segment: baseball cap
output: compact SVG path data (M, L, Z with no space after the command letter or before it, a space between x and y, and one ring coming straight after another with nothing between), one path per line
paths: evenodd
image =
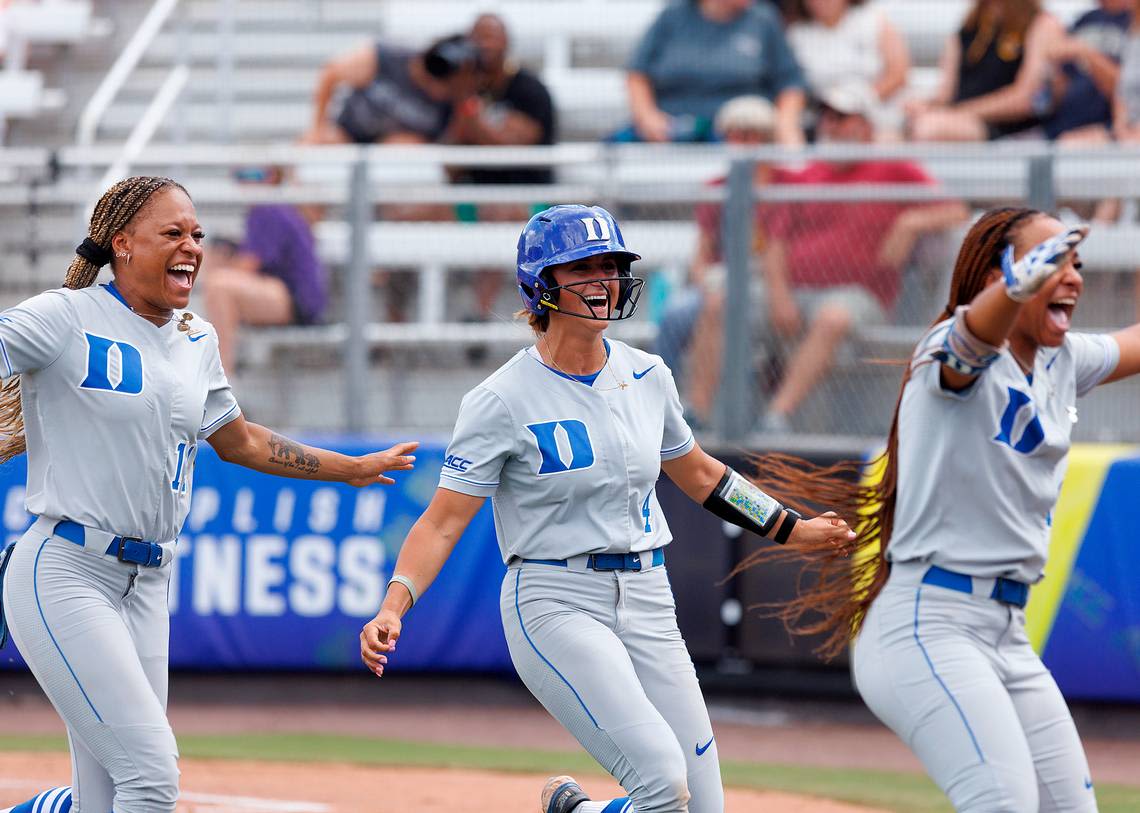
M863 82L834 85L818 92L819 101L825 106L843 115L855 115L868 116L877 105L878 101L873 89L869 84Z
M776 122L775 109L771 102L762 96L750 95L733 98L726 102L719 108L714 121L715 132L722 137L726 132L744 130L769 135L774 132Z

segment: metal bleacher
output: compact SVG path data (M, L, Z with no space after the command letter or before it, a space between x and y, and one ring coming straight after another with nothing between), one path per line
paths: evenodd
M132 169L176 175L189 186L208 233L236 236L249 204L274 200L324 203L329 213L317 230L319 253L333 271L335 301L325 326L252 330L243 337L242 399L254 417L279 425L326 431L343 428L345 390L341 355L352 341L366 345L372 362L363 393L370 405L367 429L402 427L446 431L461 395L527 340L526 329L509 321L510 301L495 324L463 324L455 281L472 268L512 268L518 224L374 220L363 231L367 273L377 268L412 270L419 280L409 323L370 321L355 335L345 320L354 230L350 187L353 164L367 159L369 221L385 203L459 203L478 199L526 203L584 200L611 205L622 216L626 239L642 253L651 293L666 290L681 277L695 241L692 206L718 197L704 184L727 170L729 157L717 147L609 147L596 140L626 121L624 62L637 39L665 3L654 0L184 0L180 11L170 17L95 128L95 148L63 147L37 170L29 163L11 184L0 181L0 253L5 259L0 305L59 283L81 228L78 210L89 198L95 177L109 165L174 66L188 66L191 77L177 105ZM319 65L334 55L374 39L413 46L465 29L477 13L490 10L505 16L518 58L542 74L556 100L564 143L553 149L511 153L513 160L547 161L559 171L555 187L462 187L449 184L444 167L479 152L337 148L298 154L288 146L310 122L310 96ZM1026 146L915 152L949 195L962 196L980 208L1000 200L1025 200L1032 181ZM1132 273L1140 226L1123 223L1097 229L1083 251L1089 272L1079 318L1086 327L1132 322ZM876 0L907 38L913 58L909 93L927 93L937 80L936 55L970 3L966 0ZM1050 155L1056 199L1087 201L1108 195L1140 197L1140 183L1121 167L1135 166L1136 155ZM824 426L836 402L865 418L847 429L853 435L879 432L898 371L860 367L869 395L863 404L839 376L805 406L806 423ZM921 318L863 333L845 363L905 356L922 322ZM228 175L234 166L272 162L297 165L295 177L283 187L268 189L235 184ZM645 346L652 342L660 303L648 292L638 319L614 327L614 335ZM909 285L941 295L948 259ZM1045 4L1066 22L1090 6L1091 0L1050 0ZM1103 425L1119 427L1110 402ZM148 3L127 0L141 16Z
M66 96L62 89L47 86L44 73L32 64L40 52L72 45L86 39L98 39L110 32L107 21L93 16L91 0L24 0L0 6L0 51L3 55L3 69L0 73L0 145L4 140L8 120L31 118L62 109L66 103Z
M178 138L209 141L217 139L217 106L224 105L235 140L290 140L308 126L310 96L318 68L329 58L372 40L417 48L438 37L466 30L477 14L489 10L502 15L511 30L515 55L539 73L550 89L559 111L561 139L594 139L623 125L628 113L623 66L638 39L666 3L662 0L392 0L379 3L345 0L186 0L186 16L171 22L154 41L128 90L108 112L101 133L107 140L124 137L172 64L188 63L195 77L184 98L186 112ZM969 5L968 0L877 0L877 4L900 29L909 44L913 65L907 93L926 96L937 82L936 62L946 36L955 29ZM1091 6L1090 0L1050 0L1045 5L1066 23Z

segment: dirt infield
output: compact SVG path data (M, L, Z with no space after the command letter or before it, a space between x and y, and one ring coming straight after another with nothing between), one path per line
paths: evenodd
M538 811L537 798L545 776L442 769L394 768L332 764L277 763L207 760L183 760L181 764L183 796L178 813L221 813L226 810L247 813L386 813L411 809L425 813L450 813L457 810L490 811ZM0 777L27 777L0 780L0 805L21 801L68 775L68 758L62 754L32 754L0 753ZM877 813L874 809L788 794L729 789L725 808L736 813ZM611 782L591 777L582 779L585 789L597 799L619 796L621 790Z
M177 735L225 736L232 733L296 733L353 735L433 743L580 752L578 744L516 682L500 680L437 679L409 676L381 680L322 675L217 677L174 675L171 688L170 720ZM184 800L180 812L321 813L478 810L530 811L537 809L537 793L545 776L460 770L354 765L187 759L182 761ZM722 761L921 772L921 766L905 746L855 701L754 699L710 697L710 709ZM1136 767L1140 762L1140 710L1119 707L1076 713L1096 782L1140 785ZM29 676L0 673L0 735L63 734L60 720ZM67 782L70 773L66 755L0 753L0 808L27 798L38 790ZM729 789L727 809L736 813L854 813L870 809L790 794ZM599 799L618 795L618 788L602 776L581 776L584 786Z

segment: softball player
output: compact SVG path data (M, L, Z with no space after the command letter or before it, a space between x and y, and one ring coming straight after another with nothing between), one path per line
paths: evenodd
M501 588L501 613L513 664L531 692L627 790L628 798L591 802L570 777L556 777L542 790L543 813L618 811L720 813L724 804L715 739L692 664L678 628L664 561L671 535L654 491L661 468L688 495L727 520L780 541L845 544L854 536L834 514L804 521L698 448L684 419L672 375L660 358L602 337L609 322L633 315L643 281L631 275L630 264L640 257L626 249L618 224L603 208L574 205L553 207L532 217L518 244L517 281L536 340L464 397L435 496L406 539L380 611L361 633L362 660L379 676L401 633L401 618L435 578L468 523L488 497L492 497L498 542L508 570Z
M196 444L206 439L223 459L267 473L364 485L393 482L382 471L411 469L413 442L357 459L302 445L243 419L223 371L213 327L184 310L201 265L203 235L191 200L181 185L164 178L134 177L116 184L100 200L62 288L38 295L0 314L0 373L8 380L0 396L0 422L5 428L0 461L28 450L27 509L38 518L5 556L0 571L2 620L36 678L67 725L73 768L71 787L54 789L10 810L25 813L170 813L178 796L177 747L166 717L168 627L167 588L178 532L189 508ZM101 266L112 264L112 283L93 286Z
M808 562L821 578L813 592L800 596L784 614L792 623L807 611L823 613L831 627L830 652L843 647L855 629L853 668L857 689L872 711L910 746L959 812L1096 811L1092 779L1075 726L1057 686L1026 638L1024 609L1031 585L1043 578L1052 512L1064 474L1077 398L1098 385L1140 372L1140 324L1109 335L1070 333L1071 318L1083 286L1076 250L1088 227L1067 228L1048 215L1029 209L1000 209L986 213L967 234L954 270L948 306L919 344L904 379L880 482L875 487L834 487L828 495L848 510L874 505L859 533L861 546L875 545L853 570L820 557ZM794 489L806 480L788 474L783 481Z

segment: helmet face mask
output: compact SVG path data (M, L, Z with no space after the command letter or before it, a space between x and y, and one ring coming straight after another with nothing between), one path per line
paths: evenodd
M615 321L628 318L635 313L644 280L631 275L630 264L641 257L626 248L616 220L604 208L579 205L564 205L550 208L533 216L524 229L518 244L517 279L525 310L537 315L552 312L601 321ZM550 271L552 267L604 254L613 255L618 267L618 275L557 285ZM618 294L615 301L608 302L605 316L597 315L580 289L587 284L618 281ZM585 304L584 313L564 309L558 304L564 289L569 295L578 297ZM607 299L611 298L607 285Z
M568 316L601 321L618 321L631 317L636 310L644 282L642 278L633 277L627 266L616 276L593 278L559 285L555 284L548 268L544 271L540 278L546 285L542 288L538 297L539 306L546 310L559 312ZM591 295L587 291L587 286L616 282L618 289L616 300L612 297L609 285L604 285L606 302L605 315L598 315L589 301ZM568 296L581 301L584 307L579 311L566 306Z

